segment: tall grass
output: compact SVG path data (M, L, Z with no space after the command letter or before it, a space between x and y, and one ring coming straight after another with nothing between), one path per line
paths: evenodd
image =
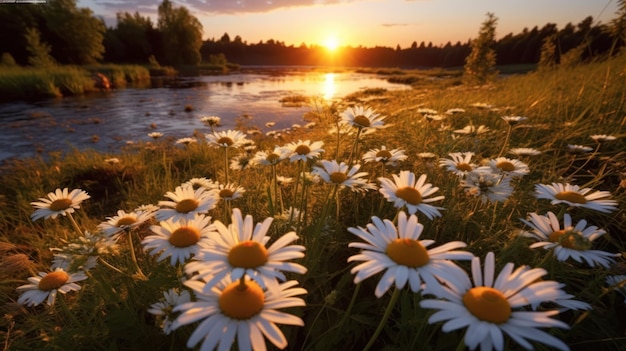
M569 69L510 76L488 86L416 87L409 91L385 92L384 99L367 99L367 104L384 116L386 128L360 138L357 149L361 152L384 145L405 150L408 160L385 170L387 178L403 169L425 175L445 199L436 205L444 208L442 217L430 220L418 212L419 222L424 225L423 236L440 244L456 240L465 241L468 251L483 259L488 251L496 254L498 271L507 262L547 269L547 278L564 283L567 292L592 306L592 310L561 313L558 318L571 326L569 330L549 330L575 350L598 348L619 351L626 345L624 296L604 282L606 276L626 274L624 256L608 269L569 261L559 262L544 249L529 249L530 240L518 234L527 229L520 220L532 212L561 211L565 209L534 197L534 184L564 182L611 192L619 208L610 214L575 208L571 215L604 229L608 233L594 243L594 249L623 254L626 249L625 108L625 56L580 66ZM48 271L52 254L49 248L65 246L62 239L75 237L65 217L31 222L32 202L57 188L80 188L92 195L74 215L82 227L91 231L120 208L129 211L143 204L156 204L167 191L192 178L204 177L223 182L223 152L202 142L182 148L166 138L149 143L139 143L112 155L80 150L62 157L7 161L0 181L0 230L3 268L0 291L4 302L1 334L6 349L137 349L182 350L194 326L181 327L166 337L146 310L161 297L162 291L180 286L180 270L138 249L138 264L149 279L142 281L100 265L90 271L89 279L81 283L83 290L57 297L57 306L18 306L16 287L38 271ZM292 350L360 350L368 343L387 307L390 293L378 299L373 294L379 274L355 286L347 258L359 252L347 243L360 241L346 228L368 225L372 216L393 220L398 211L376 191L356 193L341 189L334 198L332 185L303 182L299 172L314 165L282 162L275 167L276 174L293 178L299 186L273 187L273 168L256 166L230 172L230 179L246 189L244 196L230 203L259 222L277 213L276 208L305 204L301 222L276 218L269 232L273 239L296 227L307 254L299 263L308 268L306 275L288 275L307 290L305 307L288 310L304 319L304 327L281 326ZM507 126L501 116L526 116L528 120L512 127L505 150L516 147L537 148L541 155L519 158L530 166L530 173L515 184L515 192L503 203L483 202L460 189L458 178L439 166L437 158L446 158L451 152L474 152L476 161L496 158L507 139ZM380 350L458 350L464 333L460 331L442 333L440 324L427 324L432 311L420 308L421 295L404 288L371 349ZM329 132L346 106L317 104L306 116L317 125L310 129L295 129L276 138L251 135L260 151L301 139L325 141L322 158L347 162L353 148L354 134L340 137ZM122 242L119 255L107 255L106 260L117 267L131 267L128 246ZM375 184L382 173L380 164L364 163L361 168ZM465 110L440 119L428 120L422 112L429 108L442 114L452 108ZM213 221L229 222L230 212L220 205L210 212ZM579 155L568 152L569 143L597 147L595 152ZM453 133L469 125L490 128L485 134ZM595 134L611 134L618 139L597 145L589 137ZM515 350L522 348L510 339L505 348ZM151 234L146 227L136 233L140 238ZM425 152L436 154L436 159L417 156ZM114 156L120 163L104 162ZM536 349L549 349L537 342ZM239 156L250 157L243 149ZM468 263L459 264L468 271Z

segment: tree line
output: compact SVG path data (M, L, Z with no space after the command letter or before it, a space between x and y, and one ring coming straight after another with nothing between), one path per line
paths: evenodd
M296 46L272 39L250 44L237 35L232 40L226 32L218 39L202 40L203 28L199 21L184 6L176 7L169 0L165 0L159 5L157 23L138 13L117 13L117 25L109 27L89 9L77 7L76 0L50 0L44 5L0 5L0 53L21 65L120 63L183 65L196 65L202 63L222 63L226 61L243 65L318 65L412 67L461 67L472 52L472 41L434 45L430 42L414 41L410 47L342 47L335 54L320 46L303 44ZM610 24L595 23L591 15L577 24L569 23L560 29L553 22L540 27L527 28L516 34L510 33L488 43L494 51L496 65L540 63L547 45L553 49L550 58L555 64L563 60L585 60L615 52L625 43L623 37L615 35L616 27L624 16L624 1L620 0L620 16Z

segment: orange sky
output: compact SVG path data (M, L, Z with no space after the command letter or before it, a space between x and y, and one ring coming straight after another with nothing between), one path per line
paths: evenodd
M214 0L210 1L194 0L179 1L173 0L175 6L185 6L200 20L204 28L204 38L219 38L226 32L232 38L238 35L249 44L272 39L284 42L288 45L313 44L323 44L330 38L336 38L338 45L408 47L414 42L431 42L436 45L459 41L464 42L476 36L480 25L487 12L493 12L498 17L497 36L521 32L524 27L542 26L549 22L554 23L561 29L568 22L576 24L588 16L605 23L614 18L617 7L616 0L396 0ZM78 7L90 7L96 15L103 17L109 26L115 26L115 13L139 11L142 15L151 17L156 24L156 10L161 0L78 0Z

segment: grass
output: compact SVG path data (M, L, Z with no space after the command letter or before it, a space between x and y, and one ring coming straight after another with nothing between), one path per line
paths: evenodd
M176 146L172 140L162 138L150 143L135 144L112 155L85 150L46 159L11 160L4 164L0 184L0 223L2 262L0 292L3 302L0 334L5 350L49 349L122 350L140 349L181 350L195 327L194 323L165 336L158 326L158 319L146 311L169 288L180 287L181 270L141 249L140 239L152 234L146 225L119 240L119 253L101 253L101 259L123 270L120 274L101 264L90 270L88 279L79 283L83 289L58 296L55 306L26 307L16 303L20 293L15 289L39 271L48 272L52 257L51 248L61 248L78 239L68 217L31 221L32 203L57 188L83 189L91 196L73 215L82 230L95 231L97 225L121 210L130 211L139 206L165 200L164 194L192 178L205 177L222 183L227 179L246 189L242 197L227 203L222 201L208 213L213 221L230 222L230 208L239 208L257 223L292 205L303 209L303 219L295 222L276 217L270 229L271 242L294 228L301 239L296 243L306 246L305 258L294 261L308 268L307 274L287 274L307 290L305 306L285 310L304 319L304 327L280 326L292 350L362 350L376 332L384 313L389 316L373 343L372 350L457 350L464 330L442 333L440 324L427 324L433 311L419 307L423 296L405 287L398 294L397 302L388 309L393 289L378 299L373 295L380 273L355 286L350 270L357 265L346 260L360 251L347 245L360 240L347 229L370 224L372 216L393 220L398 211L376 191L357 193L344 189L333 198L333 186L327 183L273 187L272 168L263 165L225 173L223 151L204 143ZM351 103L365 103L383 117L386 128L361 136L355 150L355 135L328 134L347 104L317 105L306 115L316 127L296 130L277 139L255 135L256 149L268 151L298 140L324 141L321 159L348 162L352 155L385 145L389 149L401 148L408 157L396 167L383 168L381 164L363 163L361 168L372 182L404 170L427 175L427 181L440 189L434 194L446 197L434 205L444 208L442 216L431 219L418 212L419 222L425 225L421 239L434 239L437 245L457 240L467 243L466 249L483 260L488 252L495 252L497 272L508 262L547 270L545 277L565 284L564 290L593 307L588 311L567 311L555 317L571 326L567 329L545 329L575 349L622 350L626 342L626 306L616 288L605 284L605 276L626 274L625 258L621 256L608 268L554 259L549 250L528 248L533 241L518 234L527 228L519 219L531 213L569 213L575 223L582 219L608 232L594 242L594 249L623 254L626 248L626 180L624 176L626 143L624 138L626 90L623 71L625 56L602 62L596 62L564 70L510 76L487 86L475 87L451 84L419 86L407 91L382 91L349 98ZM514 191L505 202L485 202L463 191L457 177L438 165L437 159L417 157L425 151L446 159L449 153L472 151L476 162L495 158L502 151L516 146L540 149L541 155L519 158L528 165L531 172L514 183ZM582 208L568 208L534 196L535 184L569 183L610 193L619 206L609 214ZM315 162L301 165L284 161L276 165L276 174L297 179L303 166L309 171ZM432 109L442 113L454 107L465 110L440 120L427 120L421 111ZM529 119L510 128L509 145L504 145L509 129L501 116L525 116ZM137 261L147 280L137 279L127 239L133 241ZM490 128L486 133L464 135L453 132L470 125ZM595 151L580 155L568 153L568 144L591 146ZM595 134L610 134L618 139L597 144L589 137ZM227 156L245 161L252 153L231 150ZM523 349L506 336L506 350ZM548 350L547 346L535 342L536 350ZM469 273L469 262L458 263Z

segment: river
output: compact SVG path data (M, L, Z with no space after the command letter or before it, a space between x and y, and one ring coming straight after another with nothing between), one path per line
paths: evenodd
M406 89L404 85L390 83L376 75L352 72L327 73L316 70L290 69L281 68L250 71L217 76L186 77L151 88L127 88L89 95L47 99L36 101L19 101L0 104L0 160L29 157L39 154L46 155L52 151L83 150L89 148L104 152L115 152L130 142L151 140L147 133L160 131L164 137L178 138L191 137L196 130L205 133L211 131L199 120L203 116L212 115L221 117L221 130L234 128L238 118L245 118L246 125L258 127L262 133L287 128L295 124L306 124L302 117L311 107L284 107L279 100L288 96L301 95L329 100L340 98L365 88ZM192 111L186 112L185 107L191 107Z

